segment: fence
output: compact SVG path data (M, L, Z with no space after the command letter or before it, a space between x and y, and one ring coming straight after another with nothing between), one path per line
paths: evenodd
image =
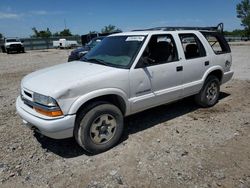
M53 41L58 41L61 37L54 37L52 38L45 38L47 39L39 38L23 38L21 39L23 42L25 49L26 50L33 50L48 49L53 48ZM62 37L64 38L67 40L73 40L77 41L80 46L81 44L81 37L76 36L72 36L72 37Z
M246 37L238 36L231 37L233 36L225 36L225 37L228 42L233 42L246 41L250 40L250 36Z
M48 49L53 48L53 41L57 41L58 40L62 37L52 37L54 38L49 38L45 39L41 38L24 38L20 39L22 40L24 44L25 50L31 50ZM249 40L250 40L250 37L240 37L242 36L235 37L229 36L225 36L226 40L230 42L244 41ZM70 37L63 37L64 38L67 40L73 40L77 41L79 45L82 45L83 40L82 40L80 36L72 36ZM3 42L1 39L0 43L0 47L3 43ZM84 34L83 36L85 36Z
M53 48L53 41L56 41L63 37L53 37L53 38L44 39L30 38L26 38L20 39L24 42L24 46L26 50L31 50L48 49ZM250 38L244 37L237 37L225 36L226 40L230 42L235 42L239 41L250 40ZM77 41L80 46L82 43L81 37L79 36L73 36L71 37L64 37L67 40L73 40Z

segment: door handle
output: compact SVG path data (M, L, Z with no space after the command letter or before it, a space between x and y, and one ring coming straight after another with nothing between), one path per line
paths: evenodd
M209 61L207 61L204 63L206 67L207 66L209 65Z
M183 71L183 66L178 66L177 68L176 66L176 71L179 72L179 71Z

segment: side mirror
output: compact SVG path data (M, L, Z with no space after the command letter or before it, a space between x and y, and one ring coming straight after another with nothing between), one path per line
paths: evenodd
M82 51L84 52L79 52L78 55L79 59L80 58L87 54L88 51Z
M134 68L144 68L148 66L152 65L156 63L156 60L153 59L149 57L149 53L146 51L144 51L142 56L140 58L138 62L136 67Z
M145 57L141 57L138 62L135 68L144 68L148 66L149 64L146 59L148 58Z

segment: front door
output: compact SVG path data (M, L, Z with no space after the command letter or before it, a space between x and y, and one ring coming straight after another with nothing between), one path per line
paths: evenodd
M131 109L133 113L162 104L181 98L182 85L182 72L183 68L179 60L178 55L173 37L168 34L164 35L153 35L150 40L145 50L136 67L130 71L130 86L131 90L130 95Z

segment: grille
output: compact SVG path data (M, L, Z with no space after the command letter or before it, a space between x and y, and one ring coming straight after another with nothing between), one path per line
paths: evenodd
M24 91L24 94L31 98L32 98L32 94L26 91Z
M10 44L10 47L13 48L20 48L21 46L21 44Z

